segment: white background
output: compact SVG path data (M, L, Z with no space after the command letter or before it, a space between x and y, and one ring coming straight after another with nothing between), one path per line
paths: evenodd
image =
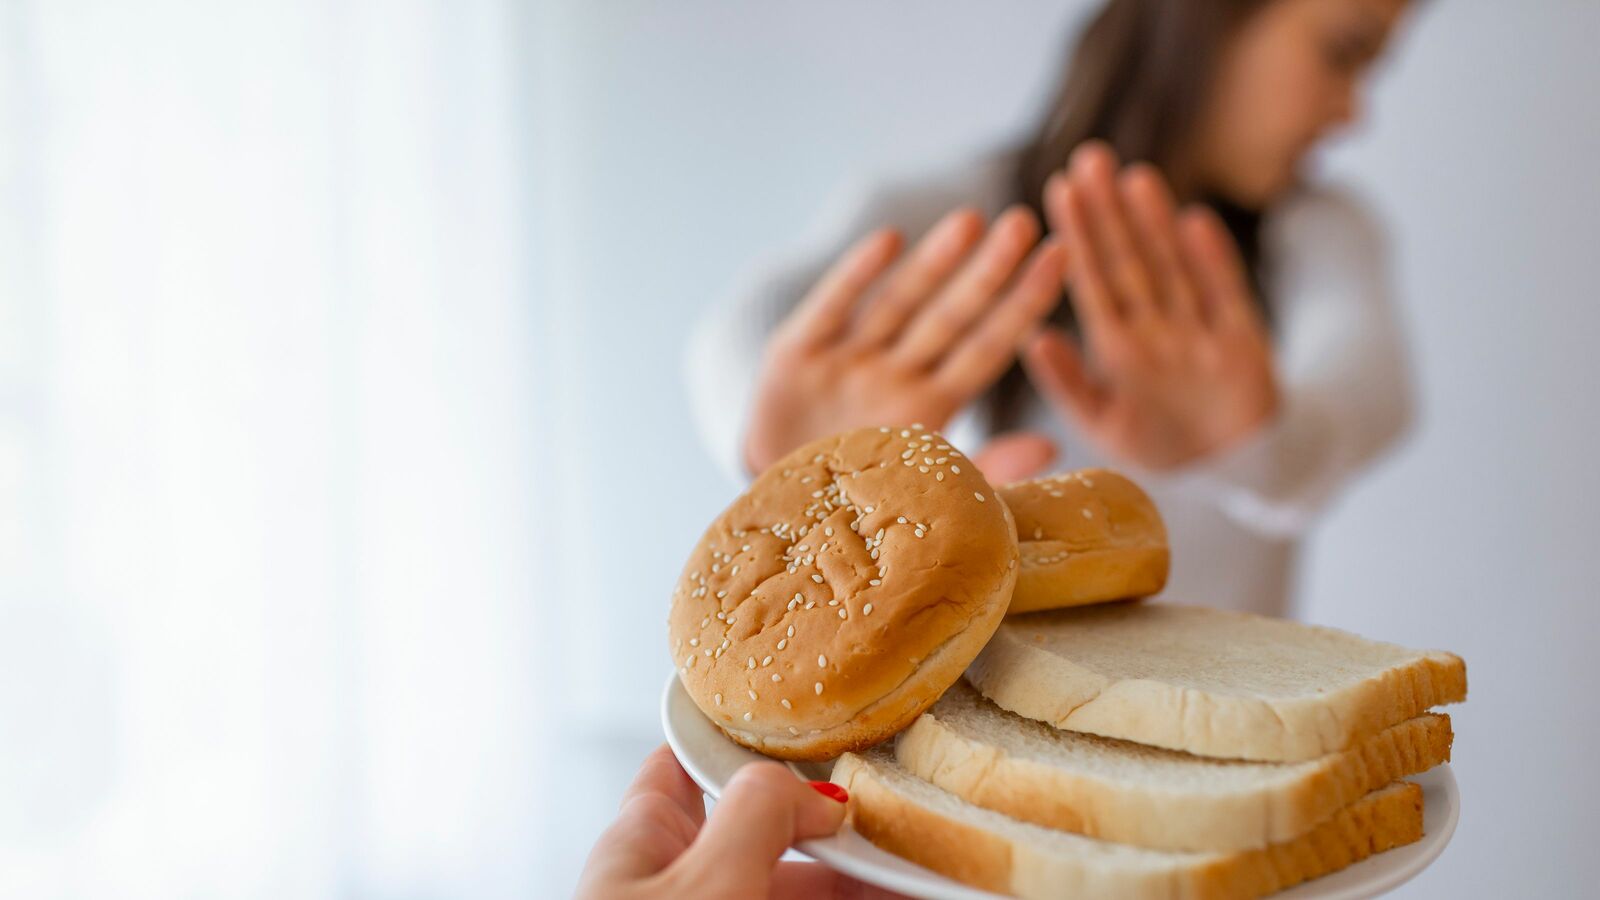
M587 2L105 3L0 1L0 896L522 897L564 895L639 758L657 742L666 590L701 528L733 495L692 437L678 369L688 322L756 256L794 237L846 178L957 159L1016 137L1032 118L1082 4ZM1465 811L1456 841L1410 896L1558 896L1584 893L1599 721L1586 680L1597 634L1595 360L1600 134L1600 5L1576 0L1523 4L1457 0L1424 4L1375 88L1370 125L1327 161L1388 219L1423 402L1414 439L1357 485L1318 531L1304 576L1303 615L1370 635L1464 654L1473 699L1453 711Z

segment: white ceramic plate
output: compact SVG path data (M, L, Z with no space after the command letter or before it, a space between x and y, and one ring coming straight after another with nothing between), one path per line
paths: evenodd
M1424 837L1416 843L1382 853L1355 865L1276 895L1277 900L1355 900L1381 895L1412 878L1440 855L1453 833L1459 817L1459 791L1448 764L1408 779L1422 786L1424 793ZM800 843L798 850L858 880L910 895L935 900L985 900L998 896L968 887L879 849L847 826L834 836ZM690 777L715 800L731 777L742 764L767 759L732 742L699 711L674 674L670 675L662 699L662 718L667 741ZM806 778L825 779L827 765L789 764L792 769Z

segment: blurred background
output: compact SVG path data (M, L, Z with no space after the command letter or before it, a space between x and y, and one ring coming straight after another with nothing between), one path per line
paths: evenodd
M2 2L0 21L0 895L24 897L536 897L565 895L642 755L658 744L668 586L704 525L736 492L696 442L680 373L692 320L756 260L802 234L832 192L855 179L950 163L1015 139L1035 118L1082 0L911 4L456 0L449 2ZM1369 124L1322 160L1324 174L1359 191L1386 221L1420 390L1421 420L1410 440L1347 493L1316 531L1301 577L1300 616L1374 637L1461 652L1471 671L1471 702L1453 710L1464 812L1454 843L1402 896L1577 896L1585 891L1600 720L1587 686L1600 619L1596 469L1600 114L1600 3L1420 2L1372 90Z

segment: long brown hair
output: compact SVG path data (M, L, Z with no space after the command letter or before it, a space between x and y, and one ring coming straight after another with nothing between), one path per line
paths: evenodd
M1042 198L1045 181L1065 165L1074 148L1088 139L1107 141L1124 162L1145 160L1179 183L1188 178L1185 153L1224 45L1240 24L1268 0L1109 0L1075 40L1063 78L1034 137L1021 150L1013 180L1014 200L1028 206L1044 221ZM1016 427L1030 389L1020 365L1014 365L989 392L988 423L992 432ZM1253 278L1259 283L1259 213L1207 197L1234 235ZM1071 304L1062 301L1053 313L1053 322L1071 329L1074 325Z

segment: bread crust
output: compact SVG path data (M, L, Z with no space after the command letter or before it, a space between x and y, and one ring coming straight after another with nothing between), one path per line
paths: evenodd
M1073 896L1113 896L1135 900L1233 900L1264 896L1341 869L1380 852L1417 841L1422 837L1423 801L1420 786L1400 781L1361 797L1302 836L1260 849L1220 853L1181 853L1146 851L1166 858L1142 864L1108 861L1019 840L954 814L932 808L894 789L867 758L853 753L840 757L832 779L850 791L849 820L855 829L874 844L932 870L975 887L1025 898Z
M1197 768L1196 782L1183 789L1092 770L1077 770L1018 755L967 734L941 719L938 703L899 736L895 744L896 759L906 770L973 804L1043 826L1133 845L1170 850L1211 851L1254 849L1291 839L1307 832L1359 798L1394 781L1448 761L1453 737L1448 715L1430 713L1399 723L1346 750L1305 763L1276 766L1249 790L1220 790L1203 780L1204 768L1236 765L1168 751L1153 751L1120 741L1084 736L1077 738L1108 753L1127 752L1130 766L1137 765L1136 754L1163 754Z
M879 742L909 724L957 679L999 626L1020 565L1013 516L978 470L940 435L914 427L862 429L817 441L795 450L768 469L710 525L694 549L674 590L668 624L671 651L687 693L708 718L740 745L786 760L820 760Z
M1164 523L1154 503L1136 483L1113 471L1094 468L1005 485L999 492L1016 517L1022 565L1008 612L1015 614L1155 595L1165 586L1170 568L1170 552Z

